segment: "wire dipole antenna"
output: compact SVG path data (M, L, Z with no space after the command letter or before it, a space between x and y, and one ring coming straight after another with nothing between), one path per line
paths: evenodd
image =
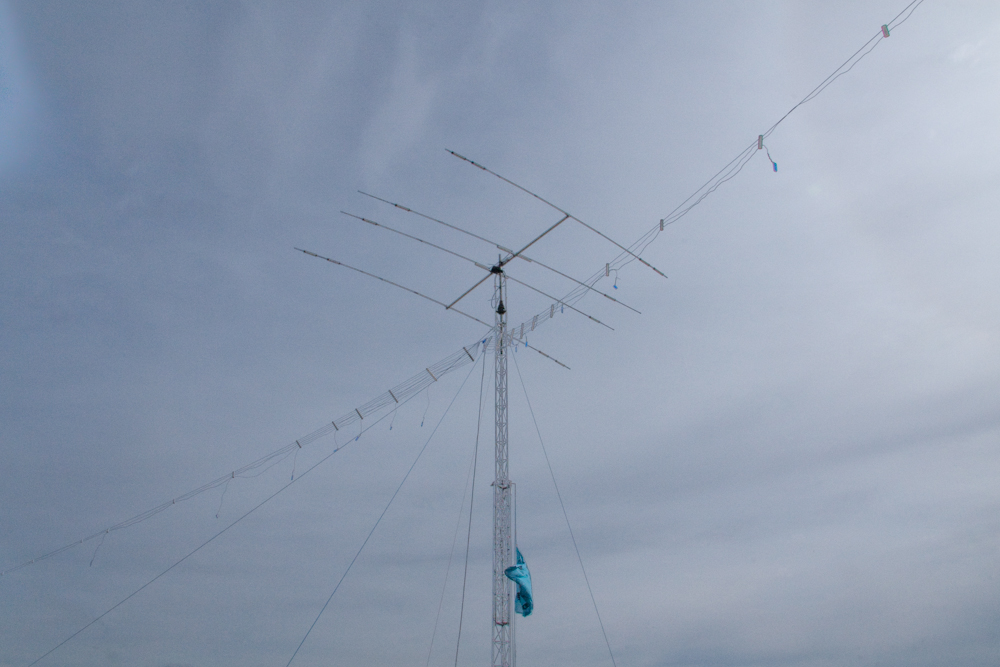
M640 256L665 228L683 217L722 185L735 177L752 158L758 149L758 137L753 142L745 147L742 151L652 228L641 236L627 248L616 242L612 241L622 252L589 278L582 282L558 302L563 304L574 303L582 298L588 290L596 291L593 286L608 273L607 268L619 269L636 260L648 265ZM870 52L897 27L909 19L923 0L913 0L890 21L882 26L877 33L759 137L761 141L772 134L777 127L794 111L820 94L839 77L851 71L856 64ZM565 215L566 211L528 189L474 161L448 149L451 154L496 177L526 193ZM532 326L545 320L544 311L530 319ZM432 220L437 220L400 206L400 207ZM590 227L575 217L570 216L585 226Z
M1 571L1 577L51 558L106 534L127 528L152 518L162 512L235 479L256 476L246 474L285 459L289 454L322 438L343 429L365 417L377 415L388 408L394 408L389 414L395 414L396 409L423 391L433 383L427 372L432 372L436 378L440 378L470 363L474 363L481 352L485 352L492 341L492 331L488 335L435 363L406 380L317 429L270 453L223 475L195 489L178 495L159 505L95 532L85 537ZM549 356L539 350L534 350L544 356Z

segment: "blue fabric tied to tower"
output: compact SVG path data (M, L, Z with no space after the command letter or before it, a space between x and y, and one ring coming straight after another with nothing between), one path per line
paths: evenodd
M515 612L520 614L525 617L531 614L533 609L533 604L531 580L530 573L527 567L519 549L516 550L517 559L517 564L505 569L504 574L508 578L516 583L516 587Z

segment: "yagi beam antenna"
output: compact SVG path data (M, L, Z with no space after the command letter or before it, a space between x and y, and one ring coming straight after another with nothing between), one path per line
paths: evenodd
M426 219L487 243L506 253L513 254L513 251L491 240L444 221L425 214L408 207L359 190L358 193L390 205L404 211ZM596 293L638 314L641 312L610 295L599 290L590 285L526 255L522 253L519 258L539 266L564 278L588 290Z
M473 264L479 268L488 272L492 272L491 267L482 264L478 261L396 229L369 219L346 212L340 211L345 215L362 221L372 225L422 243ZM547 293L513 277L508 274L509 279L554 301L559 304L563 305L597 323L613 331L614 329L596 318L561 300Z
M495 176L503 181L528 194L579 223L588 229L597 234L660 275L665 278L667 277L663 272L656 268L624 246L620 244L590 225L533 192L503 176L453 151L446 149L450 153L456 157L482 170Z
M475 321L491 329L492 326L481 320L469 314L454 308L451 308L442 302L409 288L382 277L333 259L319 255L310 251L298 248L293 248L303 253L349 269L367 276L381 281L437 304Z

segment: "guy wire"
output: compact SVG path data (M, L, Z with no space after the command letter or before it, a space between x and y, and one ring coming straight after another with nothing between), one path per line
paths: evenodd
M368 534L336 585L285 666L289 667L341 585L395 499L433 438L442 423L474 370L473 366L439 420L437 424L404 476L402 480Z
M464 616L464 607L467 579L467 575L471 536L471 530L474 501L474 495L478 457L479 440L481 432L483 387L485 375L485 357L484 355L483 370L481 381L480 403L477 421L477 431L474 455L472 485L470 497L470 504L463 576L463 583L460 610L460 618L456 648L455 667L457 667L463 620Z
M526 390L517 360L516 355L512 355L514 359L519 380L534 423L541 447L567 526L595 611L613 666L616 667L616 662L605 629L582 559L568 516L561 494L559 490L537 421Z
M349 442L343 446L339 446L304 471L301 475L285 484L272 494L216 533L197 547L165 569L124 598L32 662L26 667L32 667L99 621L133 597L196 553L292 485L298 482L317 467L351 443ZM365 431L370 429L396 411L395 410L380 417L367 427ZM415 394L402 403L400 407L417 395Z

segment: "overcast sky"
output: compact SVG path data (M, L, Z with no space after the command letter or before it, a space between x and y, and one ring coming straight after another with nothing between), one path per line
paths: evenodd
M484 327L393 287L294 251L297 246L353 264L448 303L481 276L476 267L339 214L342 210L370 217L489 264L497 250L356 193L365 190L517 248L562 216L445 151L452 149L521 183L625 244L640 237L767 129L904 8L906 1L632 3L148 2L0 3L0 570L7 570L170 500L293 442L483 336ZM567 311L530 334L528 342L573 368L568 371L522 347L516 354L618 666L995 665L1000 651L1000 122L1000 5L994 2L927 0L853 69L780 125L758 152L742 171L656 239L643 254L668 280L634 262L599 284L642 314L590 295L577 305L616 330ZM0 666L28 665L292 480L276 497L38 664L78 666L285 665L453 398L454 405L295 660L301 665L454 664L468 505L462 506L476 437L481 366L453 371L353 442L356 432L320 438L256 477L239 477L151 518L0 577ZM611 664L514 368L510 368L511 475L518 488L518 541L534 577L535 613L516 625L520 664ZM493 400L488 356L460 665L489 661ZM580 226L566 223L532 249L532 256L582 279L603 267L618 251ZM549 306L546 299L512 284L508 307L515 324ZM510 266L512 274L560 296L574 285L533 265ZM488 287L463 301L466 311L491 322ZM305 477L303 471L349 442Z

